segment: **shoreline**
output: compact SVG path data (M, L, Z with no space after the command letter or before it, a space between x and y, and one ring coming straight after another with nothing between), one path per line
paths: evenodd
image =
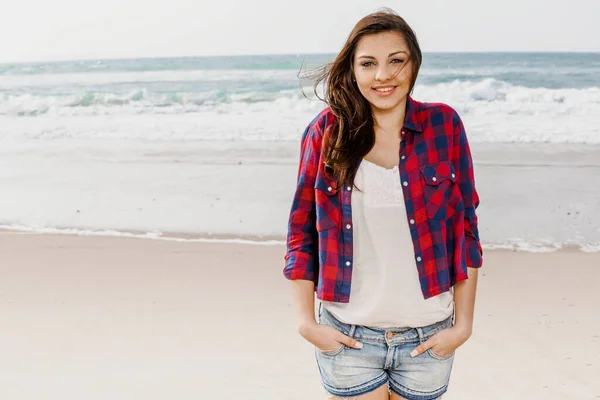
M0 234L20 234L89 237L114 238L123 238L190 243L203 243L244 244L262 246L285 246L285 237L278 235L249 235L196 233L184 232L146 232L138 230L97 230L61 227L57 228L43 228L0 226ZM600 253L600 243L577 244L567 243L563 244L553 243L547 241L529 242L522 239L515 239L500 243L481 243L484 251L496 251L538 253L571 252L594 253Z
M0 227L28 231L33 228L54 227L43 231L53 233L61 230L75 234L122 236L131 235L172 240L252 241L257 242L285 240L290 209L296 187L299 143L236 143L232 145L223 142L183 143L150 143L136 146L135 142L92 142L78 143L78 152L67 151L66 142L37 143L40 149L3 150L2 164L5 172L0 181L8 195L0 199L0 208L5 210ZM477 186L481 201L478 211L481 238L485 247L538 251L542 248L549 250L567 244L600 249L600 203L594 200L600 197L600 186L594 184L600 170L600 146L472 144Z

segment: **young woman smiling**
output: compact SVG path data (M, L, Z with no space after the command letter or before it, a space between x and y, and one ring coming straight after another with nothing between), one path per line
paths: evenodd
M326 108L311 121L302 137L297 187L289 218L284 274L291 282L300 335L315 346L316 359L324 388L332 398L432 400L440 398L447 390L456 349L471 337L478 269L482 264L482 253L475 210L480 202L475 187L472 159L464 127L459 115L448 104L416 102L411 96L422 60L422 55L414 32L402 18L389 9L366 16L357 23L339 54L318 79L316 84L324 83ZM314 310L314 292L321 301L317 321Z

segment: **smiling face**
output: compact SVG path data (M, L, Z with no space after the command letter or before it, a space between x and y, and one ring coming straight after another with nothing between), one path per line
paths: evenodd
M361 93L370 104L374 113L381 113L394 112L400 107L405 107L406 99L411 87L412 69L409 50L403 36L396 32L383 32L375 34L369 34L360 38L357 44L353 64L354 74L358 88Z

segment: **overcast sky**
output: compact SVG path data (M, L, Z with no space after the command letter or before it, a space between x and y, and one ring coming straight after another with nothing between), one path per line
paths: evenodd
M69 59L150 57L204 55L305 53L333 53L338 51L352 27L361 17L384 6L390 7L403 16L416 31L423 51L600 51L600 0L509 0L497 1L475 0L419 0L384 2L367 0L304 0L295 2L286 0L77 0L10 0L0 14L0 62Z

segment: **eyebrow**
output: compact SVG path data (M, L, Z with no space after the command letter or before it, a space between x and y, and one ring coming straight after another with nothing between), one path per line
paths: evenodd
M394 52L389 54L388 57L391 57L395 55L401 53L403 53L407 55L409 54L405 51L401 50L400 51ZM371 59L375 59L375 57L368 55L362 55L358 57L358 59L363 58Z

